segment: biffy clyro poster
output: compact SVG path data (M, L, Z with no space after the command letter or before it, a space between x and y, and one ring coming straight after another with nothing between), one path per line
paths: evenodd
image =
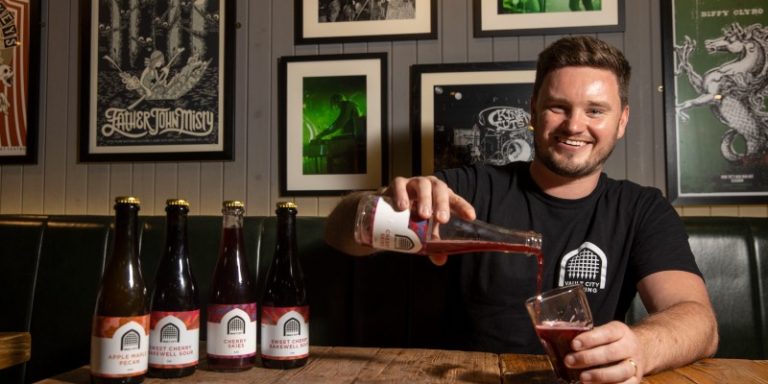
M665 69L674 76L674 105L666 112L673 121L675 141L670 143L677 154L671 159L677 164L677 174L670 183L671 191L684 201L695 203L728 203L768 201L768 3L764 0L673 0L671 17L673 42L665 55L670 55L671 66Z
M178 154L203 152L211 154L226 152L225 143L229 136L225 127L225 43L225 29L225 0L99 0L93 2L91 12L89 122L86 158L98 159L100 154L113 154L105 160L160 159L195 159L194 155L185 157Z

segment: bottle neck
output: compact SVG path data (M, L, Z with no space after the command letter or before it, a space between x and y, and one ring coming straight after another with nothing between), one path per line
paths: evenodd
M290 209L279 209L277 212L277 240L276 257L281 257L291 261L294 259L294 254L297 250L296 223L296 210Z
M166 253L171 257L185 257L187 248L188 248L187 241L187 210L185 207L177 206L173 206L166 208L167 213L166 224Z
M113 250L113 259L111 262L125 261L124 262L138 262L138 242L139 238L138 231L138 206L129 204L115 206L115 240Z
M223 228L242 228L243 224L243 213L242 209L234 208L227 208L223 210Z

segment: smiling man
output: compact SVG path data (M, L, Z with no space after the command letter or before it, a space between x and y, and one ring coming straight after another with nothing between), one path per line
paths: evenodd
M516 229L529 229L542 233L544 261L543 289L573 284L583 284L594 316L595 328L576 337L572 343L574 351L565 358L566 366L585 370L580 374L583 383L639 383L645 374L683 365L714 353L718 342L717 326L706 288L689 246L683 224L660 190L610 178L601 170L618 141L624 136L629 116L628 96L630 67L621 51L593 37L566 37L555 42L539 55L531 109L535 146L535 160L499 166L480 165L439 171L433 176L394 179L385 191L400 210L410 209L423 218L433 217L444 224L452 214ZM535 294L536 269L529 259L491 252L451 257L430 254L433 263L455 269L461 291L460 303L462 320L456 333L461 339L456 348L497 352L538 353L543 352L523 305L525 299ZM360 256L374 251L354 243L352 226L356 204L362 194L358 193L343 199L328 218L326 238L328 243L348 253ZM629 326L621 321L637 292L651 315L640 324Z

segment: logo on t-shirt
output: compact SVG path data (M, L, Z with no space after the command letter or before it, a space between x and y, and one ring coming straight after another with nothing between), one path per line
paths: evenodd
M580 284L584 286L586 292L594 293L605 288L606 281L607 261L605 254L599 247L594 244L589 242L585 242L576 249L566 254L562 259L560 263L559 280L558 286L563 286L576 284Z

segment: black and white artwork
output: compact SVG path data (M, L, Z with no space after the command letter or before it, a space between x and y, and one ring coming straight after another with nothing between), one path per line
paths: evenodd
M442 169L477 163L501 165L516 161L527 161L533 159L533 132L529 129L530 115L527 109L532 89L531 84L489 84L473 85L434 86L435 108L434 170Z
M226 69L225 0L121 0L99 0L92 2L90 15L89 70L85 77L90 81L87 97L87 130L82 137L83 157L87 160L132 160L225 159L232 156L225 101L226 77L232 75Z
M411 90L413 162L413 174L428 175L437 170L479 163L495 165L504 165L511 162L531 160L534 155L533 132L530 128L529 108L535 76L535 62L498 62L494 63L456 63L415 65L411 67Z

